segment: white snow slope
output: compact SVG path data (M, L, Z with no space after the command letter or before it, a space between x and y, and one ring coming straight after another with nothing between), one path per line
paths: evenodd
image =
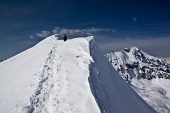
M144 101L138 96L134 90L129 87L124 80L120 77L110 64L104 57L101 53L93 38L94 37L80 38L72 39L65 42L62 40L57 40L57 37L53 36L50 36L31 48L11 58L0 63L0 113L154 113L155 111Z
M167 63L160 59L149 55L136 47L133 47L129 48L125 48L124 50L116 52L109 53L105 55L107 59L111 62L112 65L117 71L122 78L126 80L126 76L128 75L128 83L144 100L158 112L161 113L170 113L170 89L169 91L170 86L170 82L169 78L170 74L170 67Z

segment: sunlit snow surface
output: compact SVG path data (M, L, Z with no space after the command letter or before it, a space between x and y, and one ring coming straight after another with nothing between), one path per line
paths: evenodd
M7 60L0 63L0 113L150 113L155 112L152 108L135 93L117 73L112 67L109 62L105 59L95 42L93 37L81 38L70 39L65 42L63 40L59 40L54 36L50 36L31 48Z
M159 73L166 75L170 75L168 71L168 64L165 62L142 51L141 51L136 47L130 47L132 48L127 48L124 50L118 52L110 53L106 54L106 58L110 61L113 67L115 68L122 78L126 79L127 74L129 76L128 80L129 82L128 83L144 100L158 112L161 113L170 113L170 80L168 79L162 78L158 78L158 76L156 76L161 74ZM148 77L153 76L152 80ZM142 74L144 78L141 77Z
M161 113L170 113L170 80L164 79L158 79L160 78L153 79L148 81L148 80L141 79L139 80L135 78L135 79L132 80L131 85L134 90L151 106L158 112Z

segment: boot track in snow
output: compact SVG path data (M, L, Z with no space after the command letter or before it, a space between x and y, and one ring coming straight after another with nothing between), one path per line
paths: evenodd
M62 73L62 77L60 72L61 68L61 60L62 58L60 48L61 44L59 43L53 47L48 55L47 60L46 58L45 64L41 73L39 76L40 81L35 92L30 98L30 106L27 107L27 113L33 113L49 112L58 111L58 113L59 113L65 110L69 110L76 111L76 109L71 106L73 105L65 105L69 103L64 103L65 99L65 96L69 95L68 94L69 86L67 82L67 79L66 74L68 73ZM64 105L66 107L60 107ZM48 102L48 100L50 101L52 102ZM55 63L56 62L58 63Z

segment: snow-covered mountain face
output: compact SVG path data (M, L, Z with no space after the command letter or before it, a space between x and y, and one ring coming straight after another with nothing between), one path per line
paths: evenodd
M54 36L50 36L31 48L23 52L0 63L0 113L155 113L154 109L152 108L130 87L124 81L117 73L103 55L92 37L77 38L73 39L69 39L65 42L62 40L58 40L58 38Z
M132 47L130 48L126 48L123 50L119 52L109 53L105 55L105 56L116 70L119 71L123 78L130 80L136 77L139 79L144 78L142 79L147 79L149 80L157 77L160 78L170 79L170 65L165 62L164 60L154 57L150 55L149 55L141 50L140 50L136 47Z
M105 56L109 61L122 78L141 96L144 100L158 112L161 113L170 113L170 92L169 88L170 84L170 65L168 64L163 60L149 55L136 47L132 47L130 48L126 48L123 50L118 52L114 52L106 54Z

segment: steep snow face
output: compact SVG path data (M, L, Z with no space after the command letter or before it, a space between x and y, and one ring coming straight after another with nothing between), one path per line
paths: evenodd
M116 72L109 63L102 55L98 47L95 43L93 37L81 38L72 39L65 42L63 40L59 40L54 36L50 36L31 48L11 58L0 63L0 113L119 113L149 113L156 112L147 104L128 86Z
M126 48L123 50L119 52L109 53L105 55L105 56L123 79L125 79L136 92L150 105L157 111L161 113L169 113L170 111L170 94L169 90L170 82L170 65L168 64L163 60L149 55L136 47L132 47L130 48Z
M100 50L96 45L94 40L91 40L90 43L90 53L93 59L93 61L90 66L90 75L89 79L92 92L95 97L100 108L102 113L151 113L155 112L151 107L146 104L124 81L113 68L107 60L103 56Z

